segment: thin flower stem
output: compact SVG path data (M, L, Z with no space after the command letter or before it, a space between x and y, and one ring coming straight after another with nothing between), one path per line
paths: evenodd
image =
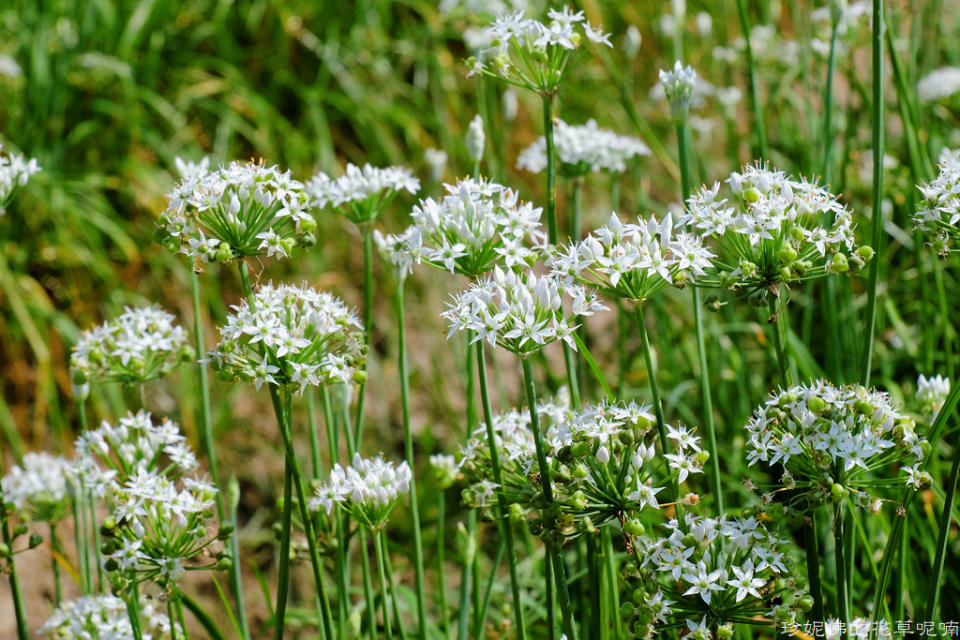
M336 538L336 553L337 591L338 603L337 637L344 637L349 610L348 571L346 556L347 535L344 529L344 521L340 511L336 510L335 514ZM322 389L321 401L327 435L330 463L331 467L338 462L338 454L336 428L330 400L329 388L325 385Z
M805 523L803 528L808 579L811 596L814 602L811 611L811 619L817 621L824 620L823 600L820 573L820 557L818 545L818 512L815 508L809 515L809 526Z
M619 615L620 607L619 591L617 583L617 569L611 531L609 527L605 527L601 529L601 535L605 566L605 579L606 588L612 599L612 606L610 610L613 612L614 628L614 639L619 640L624 637L622 617Z
M575 242L579 242L581 238L582 228L582 200L583 178L579 177L572 180L571 209L571 217L569 231L570 239ZM616 210L615 204L612 209Z
M496 576L506 548L505 540L501 539L498 545L493 562L490 574L487 580L487 584L483 592L481 608L479 615L477 616L478 620L473 632L473 637L477 638L482 637L482 630L488 616L489 606L492 595L493 587L496 580Z
M397 281L396 308L398 328L398 365L399 369L405 456L407 463L411 470L415 470L413 441L410 424L409 379L405 334L404 299L404 281L402 277ZM420 640L426 640L426 600L423 559L422 537L415 477L416 473L411 473L409 489L411 520L413 532L415 579L419 632Z
M883 34L885 30L883 0L873 0L872 27L872 139L873 175L872 206L871 222L872 226L871 245L877 255L871 262L867 289L868 293L866 331L866 344L863 355L863 371L862 382L866 387L870 384L877 304L877 294L880 260L880 247L882 236L883 157L884 151L883 52Z
M361 549L362 553L362 578L366 612L368 621L368 632L370 640L378 640L376 620L375 601L373 593L372 579L370 569L370 561L366 529L361 527L359 531Z
M437 590L441 615L440 625L445 639L449 638L449 615L446 594L445 559L445 543L444 539L445 527L445 492L442 488L438 493L437 504L436 554L438 583Z
M769 322L772 330L776 357L780 371L782 383L787 387L793 384L790 365L787 355L784 348L783 329L783 322L781 316L783 308L778 308L777 303L780 297L773 295L768 295Z
M370 355L370 351L373 320L373 245L372 224L362 224L364 267L364 312L363 316L364 334L364 340L368 358ZM354 427L355 431L355 442L360 443L362 436L364 421L364 410L366 385L365 381L360 383L357 396L356 415Z
M278 580L274 624L274 638L280 640L284 637L285 629L284 623L290 583L289 575L290 553L290 540L292 524L292 467L288 458L285 462L283 500L279 557Z
M312 477L316 479L321 476L320 444L319 431L319 427L316 416L315 397L314 389L311 387L305 390L304 394L306 398L306 408L308 419L308 428L310 440L311 460L311 465Z
M29 640L29 631L25 611L24 602L20 586L12 549L12 539L7 516L6 501L1 487L0 490L0 533L8 551L5 561L5 566L12 594L17 628L17 634L18 640ZM3 457L0 455L0 477L3 477Z
M401 640L406 640L407 636L406 631L401 618L399 606L399 601L393 576L392 565L390 560L389 549L385 533L381 528L380 534L382 538L383 553L385 561L385 567L392 603L393 614L399 634Z
M544 130L547 163L546 172L546 198L547 202L546 213L548 229L548 241L552 245L556 244L558 235L556 213L556 156L554 136L553 111L554 98L552 94L544 93L542 99Z
M847 601L848 596L847 569L845 558L845 538L848 524L845 518L844 502L840 502L836 507L834 518L835 562L836 572L837 592L835 613L841 625L841 636L843 640L847 639L846 624L849 619Z
M499 532L506 544L507 560L509 570L517 634L518 640L524 640L526 636L526 628L522 603L513 528L510 518L509 507L503 491L502 471L493 423L493 413L489 393L483 340L478 340L476 344L476 356L483 412L494 480L498 487L497 494L499 511L498 526Z
M176 616L174 609L174 601L173 597L168 597L167 602L167 613L170 624L170 636L171 640L178 640Z
M700 373L700 386L703 405L703 415L707 438L710 468L710 489L715 498L715 514L719 515L724 513L723 487L720 476L719 459L716 441L716 429L714 421L712 393L709 376L704 335L701 303L699 287L691 287L697 349ZM689 143L687 125L685 121L679 121L676 126L678 149L678 158L681 174L682 201L686 203L690 197L691 184L688 153Z
M55 597L54 602L55 606L59 606L62 600L62 591L61 574L59 564L59 558L62 552L58 536L57 536L55 524L51 522L49 526L52 563L52 569L55 589L54 590Z
M85 525L85 518L81 520L81 515L85 509L85 502L81 507L80 502L80 495L72 494L70 497L72 515L74 520L74 540L77 553L77 557L79 584L81 595L87 595L89 590L86 573L83 561L83 555L82 550L86 544L85 539L86 526Z
M143 640L141 628L139 594L138 586L135 581L129 588L125 601L128 615L131 624L131 628L134 640Z
M563 620L563 628L568 640L577 640L578 636L572 617L572 611L565 567L561 552L550 538L553 533L553 524L550 520L554 509L551 472L546 457L546 451L537 410L537 399L531 364L529 358L521 358L527 399L535 445L542 489L546 505L544 517L547 531L546 543L547 553L553 568L553 574L556 584L558 598Z
M387 584L385 567L386 563L381 531L374 532L374 544L377 561L381 595L381 601L386 638L393 639L393 629L388 604L390 597Z
M760 102L755 60L751 44L751 28L747 11L747 0L737 0L738 13L745 43L745 51L747 59L751 109L753 112L758 143L759 160L765 160L769 158L769 151L763 113Z
M932 568L933 579L930 583L932 592L928 599L929 604L924 621L936 621L940 614L940 598L949 531L950 531L953 514L953 507L957 491L958 477L960 473L960 442L954 444L953 458L949 478L943 488L945 495L944 503L940 520L936 549L936 553Z
M643 302L637 304L635 314L635 322L640 333L642 348L645 360L656 421L660 443L664 454L671 453L666 435L666 426L663 408L648 334L643 312ZM676 488L675 495L679 495Z
M459 597L458 640L466 640L469 630L469 601L471 593L471 588L476 589L479 581L478 561L475 553L462 564ZM475 401L475 387L473 363L475 352L470 343L472 339L472 332L467 332L465 368L466 424L464 435L465 442L469 439L477 420ZM478 536L476 510L469 510L467 524L467 536L476 549Z
M200 396L200 421L204 448L206 452L210 475L213 483L218 489L215 495L215 502L219 519L222 523L226 516L223 500L223 488L220 482L213 433L210 392L209 372L206 364L198 361L197 366ZM230 582L234 597L237 618L239 622L242 639L247 640L251 637L244 606L241 565L239 555L239 546L236 539L239 527L235 526L234 530L231 534L230 546L233 556L230 571ZM195 270L190 269L193 313L193 329L196 352L200 358L206 353L202 324L199 277Z

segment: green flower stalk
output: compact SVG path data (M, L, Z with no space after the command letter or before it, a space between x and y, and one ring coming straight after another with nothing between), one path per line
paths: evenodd
M4 486L0 483L0 535L2 535L2 548L0 548L0 560L2 560L7 573L12 594L18 640L29 640L29 629L25 611L24 601L19 582L19 578L14 558L15 553L12 546L16 536L12 534L9 524L6 492ZM0 471L2 471L3 458L0 458Z

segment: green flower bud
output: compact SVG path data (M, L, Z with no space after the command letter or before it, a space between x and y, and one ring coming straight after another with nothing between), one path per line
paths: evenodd
M624 521L623 528L628 534L636 536L642 536L645 532L645 527L638 519L635 518Z
M17 525L13 529L13 536L18 537L27 533L28 531L28 526L22 523Z
M214 255L214 259L216 262L225 263L229 261L233 258L233 253L229 245L225 243L219 244L219 246Z
M43 537L35 533L30 535L28 544L30 549L33 549L39 546L43 543Z
M849 265L846 256L840 252L833 255L833 256L828 266L828 270L832 273L842 273L849 270Z

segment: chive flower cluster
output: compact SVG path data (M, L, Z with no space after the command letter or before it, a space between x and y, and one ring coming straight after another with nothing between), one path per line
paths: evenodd
M685 67L678 59L671 70L660 70L658 76L665 96L669 103L672 117L676 120L683 120L688 113L693 95L697 82L697 74L689 65Z
M711 239L717 248L716 273L703 284L727 288L743 288L751 291L820 278L829 274L860 270L873 257L873 250L868 246L859 247L855 244L853 215L828 190L804 179L796 180L779 171L758 163L731 174L727 181L732 198L719 197L720 183L701 189L688 200L686 214L682 221L706 239Z
M784 470L779 491L790 491L786 505L804 512L830 500L837 503L849 498L856 506L880 512L884 501L878 493L885 488L908 486L917 489L929 484L930 476L920 467L929 449L928 443L916 434L914 421L898 411L892 404L888 395L856 384L837 387L828 382L818 381L779 391L757 409L746 426L748 436L747 449L749 466L761 462L770 465L782 465ZM902 473L889 471L898 464ZM765 502L772 502L772 494L767 494Z
M658 495L674 478L683 483L690 474L700 473L706 456L700 449L699 438L683 426L669 427L669 438L676 443L674 454L663 455L651 430L656 421L647 405L604 402L574 411L565 402L541 402L537 407L538 417L545 431L546 453L552 472L555 512L543 512L542 493L536 485L537 462L529 411L515 409L495 416L493 422L496 447L501 461L504 496L515 512L529 514L534 529L546 528L567 537L596 532L600 526L617 521L636 530L640 518L649 510L660 510ZM495 491L499 488L493 480L485 426L475 430L461 450L459 465L469 484L464 494L467 503L484 509L495 504Z
M345 468L336 463L331 472L328 481L317 488L315 495L310 501L311 508L315 510L324 509L328 516L335 506L339 506L360 523L372 529L377 529L383 526L401 497L409 492L409 484L412 478L412 472L405 460L398 464L387 461L381 456L367 460L355 453L351 465Z
M609 34L594 26L585 18L583 11L573 11L566 5L562 10L549 9L547 23L524 17L524 11L510 12L502 14L483 30L480 39L492 44L467 61L468 76L481 74L499 77L511 84L532 90L549 94L555 92L563 77L571 54L587 41L612 47Z
M68 480L70 476L70 464L65 458L42 452L28 452L23 457L21 464L13 466L0 482L4 502L12 504L14 508L28 519L40 522L56 523L67 514L67 499L71 489Z
M680 287L703 276L711 265L713 254L703 246L699 236L684 232L674 234L672 217L668 214L662 221L652 216L639 224L625 223L613 212L610 216L607 225L596 230L581 242L572 243L557 250L549 261L554 274L570 283L577 281L589 283L610 296L632 300L644 300L668 285Z
M416 256L435 266L471 277L478 277L498 265L510 268L530 267L536 257L538 248L546 243L546 235L540 225L542 209L520 200L514 191L489 180L468 178L444 186L447 194L439 199L429 198L421 201L412 210L413 227L423 246Z
M31 177L42 170L35 158L26 159L21 155L0 154L0 217L5 213L6 208L13 199L17 191L27 183Z
M939 156L939 173L932 181L918 187L923 197L914 216L914 221L917 228L933 236L929 243L941 256L946 257L953 251L952 245L960 234L960 176L960 152L952 150L944 149Z
M945 378L941 375L927 377L920 373L917 380L917 385L915 397L920 401L924 417L931 422L936 419L939 412L942 408L950 391L951 385L949 378Z
M132 640L136 637L124 600L113 595L101 594L64 602L56 609L40 630L41 634L54 639L71 640L77 639L102 640ZM171 637L182 637L183 630L179 629L175 636L171 635L171 622L167 615L158 611L152 600L143 597L139 613L141 637L150 640L167 640Z
M364 376L365 351L362 324L354 313L338 297L305 286L269 284L256 290L252 298L234 306L220 330L221 340L208 355L211 365L226 380L252 381L257 389L266 383L302 392L308 387L360 381Z
M795 620L799 612L810 608L812 601L801 593L784 551L786 542L767 529L755 518L705 517L687 513L682 527L676 518L664 524L665 534L659 537L641 536L634 538L640 563L636 586L627 609L631 609L631 625L638 637L649 637L658 626L685 626L701 640L714 637L712 631L725 626L732 633L732 624L760 616L767 619L759 624L787 624Z
M420 183L409 168L395 166L379 168L366 164L362 167L348 163L345 173L336 179L321 171L307 183L306 190L309 195L311 206L322 209L331 206L336 207L346 217L358 225L376 219L395 197L403 191L415 194L420 190Z
M560 174L571 178L585 175L591 172L608 171L614 173L621 173L626 171L628 161L638 157L650 155L650 150L640 139L631 136L621 135L609 130L600 128L595 120L591 119L582 125L571 125L561 120L555 121L554 138L556 153L559 161L558 170ZM518 155L517 167L535 173L541 173L547 168L546 139L542 136Z
M174 316L155 306L135 308L130 306L118 317L86 331L81 334L71 356L70 365L72 381L79 397L86 397L91 382L119 382L125 384L143 383L166 375L183 362L195 359L195 353L183 328L176 324Z
M250 256L289 257L295 248L314 245L316 223L309 212L309 197L302 183L292 178L290 171L282 171L275 165L269 167L262 163L235 161L211 171L203 164L184 166L185 176L168 195L169 206L157 219L158 239L171 249L185 254L193 259L196 271L202 271L204 263L229 261Z
M484 340L521 356L526 356L557 340L562 340L575 350L576 346L573 334L578 325L571 324L575 316L591 316L595 311L607 308L597 300L595 293L580 285L566 286L552 274L537 275L532 271L520 273L495 267L493 275L479 280L454 296L446 311L441 314L450 324L448 338L457 331L468 330L474 333L473 341ZM565 309L564 301L568 302L569 312Z

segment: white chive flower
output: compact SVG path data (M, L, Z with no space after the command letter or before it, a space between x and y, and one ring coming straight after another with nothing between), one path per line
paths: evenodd
M85 397L91 382L119 382L125 384L141 383L167 375L180 364L193 359L196 355L182 327L176 324L174 316L156 306L144 307L127 307L120 316L83 332L80 336L71 356L70 363L71 378L79 396Z
M102 594L93 596L85 596L74 600L62 602L55 610L38 632L42 635L53 639L72 640L134 640L135 636L125 600L113 595ZM139 616L142 638L153 640L168 640L172 637L183 637L184 630L178 627L175 635L171 634L171 621L152 600L141 596Z
M776 392L756 410L746 426L748 464L781 465L790 473L784 487L790 489L788 507L804 512L828 501L839 502L849 497L857 507L868 509L885 488L909 486L919 490L928 476L919 469L929 445L916 434L914 421L895 408L887 394L855 384L838 387L822 380ZM899 475L892 469L897 463L905 473Z
M932 376L928 378L921 373L917 380L917 387L915 397L921 403L923 415L931 422L935 420L939 412L942 408L951 388L950 379L940 375Z
M600 128L592 118L583 125L570 125L561 120L556 121L554 132L555 147L561 174L568 177L577 177L592 172L606 171L620 173L626 171L628 162L634 158L651 154L649 148L638 138L618 134L612 131ZM518 155L517 167L536 173L542 173L547 165L545 138L542 136Z
M659 70L659 80L670 106L671 116L676 120L684 120L688 114L694 90L697 83L697 74L688 64L685 68L678 59L671 70Z
M219 536L214 514L217 487L197 477L178 478L164 470L151 470L141 467L107 496L113 509L103 528L105 558L104 565L110 575L111 583L122 589L132 582L153 581L169 589L181 581L187 571L217 568L219 558L215 557Z
M635 583L644 595L635 612L637 621L651 631L660 623L676 626L685 622L692 632L740 621L747 616L765 613L773 618L772 602L782 601L791 604L777 612L784 622L793 620L801 609L800 591L786 554L786 542L765 527L755 517L731 518L724 516L712 518L686 513L683 528L675 518L663 525L664 535L633 535L631 542L636 545L641 564ZM699 625L689 625L691 619L702 620Z
M470 122L466 135L465 140L468 156L476 163L482 159L485 145L485 136L483 118L478 114Z
M859 270L873 257L873 250L868 246L859 247L855 244L853 214L826 189L804 179L794 179L779 171L757 163L731 174L727 181L731 194L729 198L720 195L720 184L702 188L688 199L685 217L680 222L716 246L715 272L703 284L728 288L744 288L752 292L768 290L773 285L799 283L832 274Z
M23 155L10 155L0 153L0 216L4 215L6 208L13 199L17 191L27 183L31 177L42 170L36 158L25 159Z
M960 150L943 149L939 158L939 173L932 181L918 187L923 197L914 216L915 227L933 236L929 243L941 256L946 257L953 251L952 245L960 234L960 166Z
M205 262L224 262L249 256L288 257L297 246L309 246L315 243L314 230L317 224L309 212L309 198L302 183L292 178L290 171L281 171L276 165L268 166L262 163L235 161L211 171L202 162L194 165L182 163L183 178L168 195L169 206L157 219L158 237L167 247L193 258L195 270L201 271Z
M429 148L424 151L424 160L429 168L431 180L438 182L442 180L445 173L448 155L445 151L433 148Z
M557 340L562 340L576 351L576 345L573 334L578 325L573 324L575 317L592 315L596 311L608 308L597 300L595 293L580 285L565 285L550 273L538 276L532 271L521 273L503 270L496 266L492 276L480 280L455 295L447 310L441 314L450 324L449 337L459 330L470 330L474 335L472 342L485 339L490 345L497 345L522 357L526 356Z
M642 301L668 285L681 287L702 277L712 265L713 254L703 246L699 236L687 232L674 233L672 216L668 214L662 221L653 216L645 221L640 219L638 224L623 222L614 211L610 216L607 225L594 231L582 241L558 248L548 261L554 274L570 283L574 281L585 282L614 297Z
M233 307L220 331L221 342L207 355L211 365L225 379L253 382L257 390L265 383L303 392L307 387L357 382L364 378L365 351L362 324L354 312L335 296L304 286L268 284L257 289L251 301L245 300Z
M483 179L466 178L451 184L445 184L446 195L439 199L427 198L412 208L411 216L422 246L414 262L419 262L420 258L437 267L473 278L480 277L498 264L508 268L522 268L531 265L547 239L540 222L542 209L520 200L514 191L494 182Z
M917 95L921 102L931 102L941 100L960 93L960 67L941 67L932 71L918 81L917 86Z
M68 507L67 499L71 491L68 483L70 463L62 456L54 456L44 452L29 452L24 455L21 465L14 465L3 478L0 484L3 502L9 503L28 520L55 524L67 515ZM0 509L5 508L0 503Z
M456 480L459 474L459 466L455 456L446 454L434 454L429 457L429 464L439 486L443 489L449 488Z
M380 529L385 523L402 495L408 494L412 471L405 461L398 464L387 461L381 456L367 460L355 454L350 466L344 468L338 463L334 465L327 482L319 486L310 502L311 508L315 510L323 509L328 516L334 507L342 508L360 523L372 529Z
M574 11L567 5L560 10L549 9L547 22L525 17L523 11L503 13L483 30L481 40L491 43L489 47L480 51L467 61L468 75L482 74L502 78L511 84L535 91L550 94L555 93L569 66L570 55L586 42L612 47L609 34L590 24L582 11Z
M415 195L420 189L420 183L409 168L395 166L379 168L366 164L361 167L349 163L343 175L334 179L321 171L306 184L306 189L310 197L311 206L321 209L333 207L354 223L361 224L370 222L377 219L399 193L404 191Z
M378 230L374 230L374 240L382 256L394 269L401 279L405 279L411 272L414 264L420 264L422 252L422 238L419 231L416 227L410 226L401 234L384 234Z

